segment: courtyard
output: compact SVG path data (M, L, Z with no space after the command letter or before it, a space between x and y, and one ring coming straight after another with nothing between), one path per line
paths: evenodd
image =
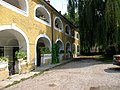
M48 71L46 71L40 75L37 76L33 78L31 78L20 83L7 88L4 90L119 90L120 86L120 67L113 65L110 61L109 63L103 62L93 59L84 59L86 60L80 59L78 58L73 61L68 63L54 68Z

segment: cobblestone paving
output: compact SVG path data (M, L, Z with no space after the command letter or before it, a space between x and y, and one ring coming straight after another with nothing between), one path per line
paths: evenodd
M120 90L120 67L114 65L109 63L102 63L102 62L90 59L88 60L78 60L80 59L73 61L64 65L57 67L49 71L47 71L40 75L34 78L32 78L10 87L4 90Z

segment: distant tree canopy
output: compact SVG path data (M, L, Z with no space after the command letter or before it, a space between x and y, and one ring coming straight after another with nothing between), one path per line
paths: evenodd
M76 12L77 8L77 3L78 5L77 0L68 0L67 10L68 12L64 14L65 17L74 24L78 27L79 23L78 20L79 22L78 16L78 12Z
M77 26L78 26L80 31L81 51L86 52L90 52L90 49L93 47L98 47L104 50L109 46L114 46L119 52L120 44L120 10L120 0L68 0L68 14L64 15Z

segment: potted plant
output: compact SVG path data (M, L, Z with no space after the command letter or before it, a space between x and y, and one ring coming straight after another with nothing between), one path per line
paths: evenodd
M21 60L25 59L26 55L25 57L25 52L21 51L17 51L16 50L15 55L18 60L19 61L23 61Z
M41 65L47 64L51 63L51 60L52 56L51 58L51 53L48 47L40 47L41 59Z
M8 60L8 58L3 56L1 57L0 58L0 62L7 62Z

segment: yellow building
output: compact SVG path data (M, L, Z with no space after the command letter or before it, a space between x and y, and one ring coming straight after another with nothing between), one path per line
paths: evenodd
M69 52L75 52L73 56L78 56L76 55L80 53L80 41L79 37L80 37L78 32L76 29L76 27L63 16L54 8L47 1L41 0L0 0L0 56L4 56L9 58L9 66L5 66L1 64L0 65L0 80L4 79L16 73L21 73L28 72L33 69L37 66L39 67L40 66L51 63L51 55L47 55L49 56L45 58L43 58L40 53L39 47L45 47L49 49L51 52L52 44L56 43L60 45L59 51L64 51L61 60L63 60L67 58L72 58ZM26 53L27 59L25 62L20 62L16 61L15 54L16 50L17 52L19 50L23 51Z

